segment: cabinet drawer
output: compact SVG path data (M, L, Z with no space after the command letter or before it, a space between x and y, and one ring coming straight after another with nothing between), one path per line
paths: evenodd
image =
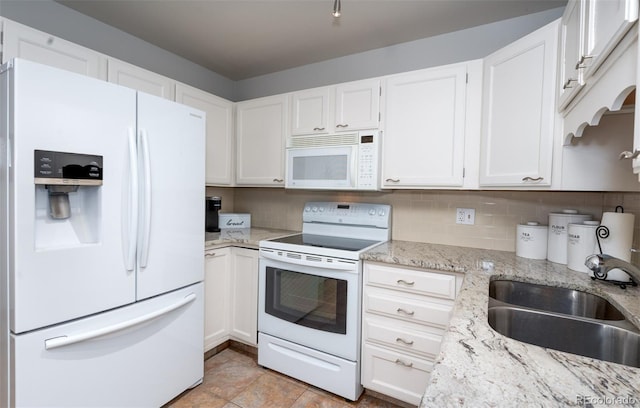
M433 363L417 358L407 356L403 354L367 344L363 348L362 375L362 383L365 388L384 394L408 403L418 405L426 389L430 374L433 368Z
M384 318L365 315L363 322L363 340L398 349L399 350L419 354L431 359L435 359L439 351L443 336L443 330L427 327L414 325L410 323Z
M393 267L371 263L365 263L365 275L366 283L372 285L386 287L421 294L455 300L456 292L456 277L455 275L422 271Z
M364 300L364 312L379 314L416 323L425 324L439 328L446 329L449 323L453 307L453 301L449 301L406 294L401 297L393 294L394 292L369 287L365 289Z

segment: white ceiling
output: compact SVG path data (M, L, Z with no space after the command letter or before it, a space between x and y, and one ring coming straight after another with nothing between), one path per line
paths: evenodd
M333 0L55 0L62 4L192 61L233 80L239 80L325 60L463 29L566 5L565 0L342 0L342 16L336 20L332 16Z

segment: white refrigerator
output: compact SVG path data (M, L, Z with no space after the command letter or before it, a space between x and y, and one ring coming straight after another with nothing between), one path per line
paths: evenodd
M134 90L16 58L1 68L0 127L0 302L0 407L158 407L203 380L203 288L205 115L201 111Z

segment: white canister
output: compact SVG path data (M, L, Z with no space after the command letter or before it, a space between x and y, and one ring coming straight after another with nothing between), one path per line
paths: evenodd
M596 242L595 232L600 223L597 221L585 221L581 224L575 223L568 224L567 249L567 264L568 268L578 272L592 273L585 265L585 261L586 257L594 253L593 249Z
M552 262L563 264L567 264L567 231L569 223L581 223L592 219L592 216L587 214L578 214L578 211L573 209L566 209L559 213L549 213L548 240L547 259Z
M628 213L608 212L604 212L602 218L601 225L607 227L609 231L609 237L600 237L600 245L602 249L602 253L610 255L628 262L631 260L631 250L633 242L633 237L635 217L634 214ZM620 269L613 269L607 274L607 279L625 282L630 280L630 276ZM600 248L596 242L594 249L594 253L600 253Z
M546 259L547 255L547 247L548 227L545 225L541 225L537 222L527 222L527 224L518 224L516 234L516 255L520 257L532 259Z

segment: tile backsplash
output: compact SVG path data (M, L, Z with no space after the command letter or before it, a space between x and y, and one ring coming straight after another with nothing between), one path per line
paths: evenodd
M560 192L521 191L491 191L397 190L385 192L350 192L291 190L264 188L223 189L228 193L233 192L233 211L251 213L253 226L294 230L300 230L302 226L302 208L307 201L338 201L384 203L393 206L392 238L398 240L416 241L496 250L515 251L516 224L532 221L548 224L548 214L567 208L577 209L581 213L591 214L596 219L600 219L603 211L612 211L620 204L626 211L636 215L634 233L634 247L640 247L640 193ZM475 208L475 225L460 225L455 223L456 208Z

